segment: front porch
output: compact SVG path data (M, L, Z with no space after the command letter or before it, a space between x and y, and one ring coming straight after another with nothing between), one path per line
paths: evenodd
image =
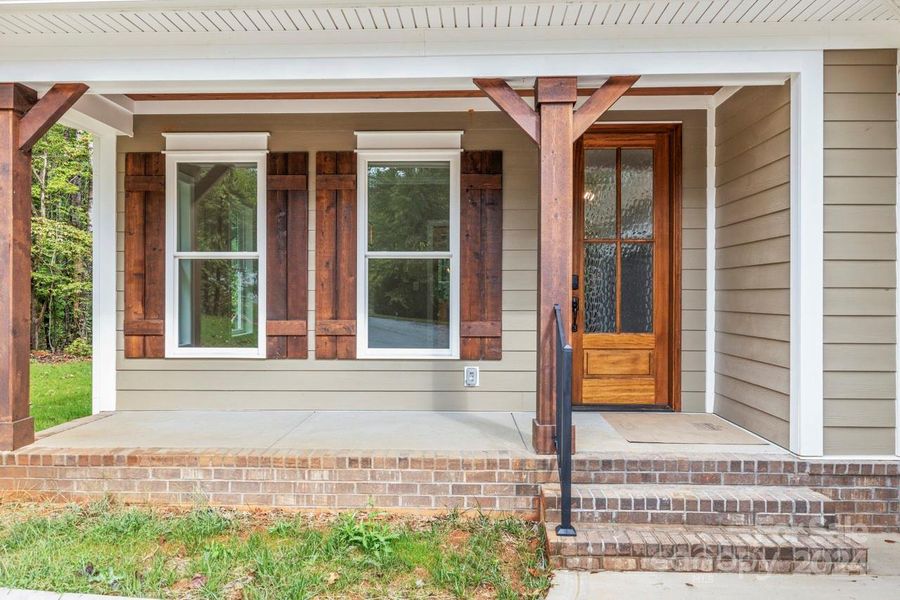
M571 569L774 572L864 573L867 559L865 540L832 530L897 530L897 462L804 460L711 414L659 414L655 435L668 440L684 434L686 424L759 443L710 444L629 442L644 413L574 413L578 447L572 463L574 537L558 537L554 528L561 515L556 459L533 452L530 437L531 412L343 411L122 411L102 414L46 431L32 444L15 452L0 454L0 497L7 500L83 501L111 497L127 503L255 507L318 511L369 509L439 513L457 510L471 513L512 514L543 521L547 532L549 557L554 566Z
M39 433L36 442L25 451L116 449L165 451L182 450L230 453L247 451L284 454L301 453L371 452L404 455L417 452L438 454L469 453L486 455L503 453L524 458L537 458L532 449L531 424L532 412L383 411L249 411L122 411L101 414ZM759 442L750 444L678 443L652 443L630 442L598 412L576 412L573 417L578 433L577 456L596 457L619 453L649 455L675 454L704 456L722 454L762 454L785 457L790 456L784 449L748 432L743 433ZM722 428L742 432L740 428L714 415L696 414L649 415L661 418L660 439L676 439L677 425L688 424L698 429L712 421ZM619 419L638 421L649 417L639 413L616 413Z

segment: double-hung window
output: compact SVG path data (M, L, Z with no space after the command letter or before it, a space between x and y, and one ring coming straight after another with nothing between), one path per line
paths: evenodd
M358 150L359 232L358 356L386 358L457 358L459 353L459 217L459 182L460 150L425 149L416 151L394 150Z
M166 355L172 357L265 357L265 204L266 156L264 151L207 151L167 151L167 312Z

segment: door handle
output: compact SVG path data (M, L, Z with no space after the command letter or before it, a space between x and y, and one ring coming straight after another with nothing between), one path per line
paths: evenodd
M579 300L577 296L572 298L572 321L571 332L578 332L578 324Z

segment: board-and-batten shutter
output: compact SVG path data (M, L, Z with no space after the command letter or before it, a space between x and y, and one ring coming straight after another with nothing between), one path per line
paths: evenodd
M308 355L307 329L308 309L308 152L272 152L267 157L267 245L266 256L267 282L266 286L267 336L267 359L305 359Z
M356 157L353 151L317 152L316 160L316 359L352 359L356 357L356 344L357 218Z
M165 163L163 153L127 153L125 159L125 177L124 182L125 206L124 265L124 353L126 358L163 358L165 354L164 334L165 328Z
M461 158L461 206L460 225L461 235L460 252L461 275L460 284L460 358L467 360L500 360L502 352L502 151L463 151Z

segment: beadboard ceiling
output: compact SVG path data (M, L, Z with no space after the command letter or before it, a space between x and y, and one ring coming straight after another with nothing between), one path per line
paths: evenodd
M256 8L239 8L228 2L212 5L204 3L183 3L198 8L183 8L172 2L121 1L115 2L38 2L21 0L0 3L0 36L70 36L106 34L182 34L335 31L483 30L488 29L643 27L682 25L884 22L900 20L900 6L893 0L630 0L615 2L456 2L382 3L366 6L323 1L317 5L309 2L281 3L259 2Z

